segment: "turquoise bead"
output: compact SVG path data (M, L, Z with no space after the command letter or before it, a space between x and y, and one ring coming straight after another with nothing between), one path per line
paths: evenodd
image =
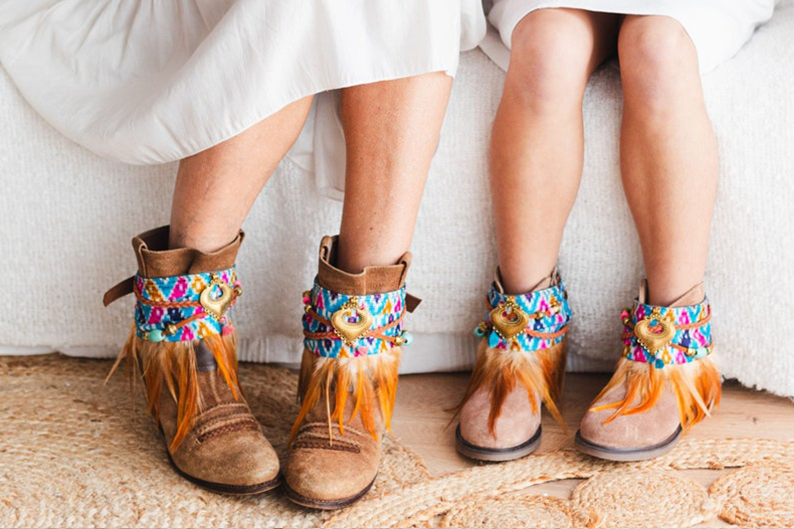
M480 326L476 326L473 332L475 336L481 338L485 336L485 332L483 330Z
M163 341L164 338L162 330L156 329L152 329L147 335L147 340L153 342L159 342Z
M413 335L409 332L407 331L403 331L401 335L401 336L404 341L403 343L406 345L410 345L413 341L414 339Z

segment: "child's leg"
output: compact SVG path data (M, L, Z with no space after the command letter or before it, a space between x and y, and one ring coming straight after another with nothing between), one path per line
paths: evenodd
M436 149L453 79L440 71L420 76L347 88L342 93L342 118L347 148L346 190L339 242L338 267L357 274L366 266L395 264L408 248L411 241L422 194L431 161Z
M583 164L583 127L581 107L586 84L592 72L614 49L619 17L607 14L565 9L541 9L528 14L517 26L512 37L511 58L500 106L494 123L491 147L491 179L499 263L506 291L512 293L528 292L550 273L556 262L564 227L578 190Z
M650 304L667 306L703 280L718 172L716 141L703 99L696 49L681 25L673 19L659 16L628 16L623 23L619 38L619 54L625 99L621 143L621 162L624 187L640 238L649 286ZM702 302L702 298L689 300L693 303Z
M512 35L511 58L501 102L494 125L491 149L491 178L501 278L488 293L490 316L474 332L482 338L472 376L460 408L460 424L456 438L458 452L471 458L494 461L520 458L536 449L540 441L540 403L547 402L550 411L559 418L554 402L559 396L565 357L565 335L570 318L565 291L558 277L549 278L555 265L566 220L577 194L583 163L582 101L588 79L595 68L614 50L620 16L565 9L542 9L525 16Z
M347 173L344 209L339 240L323 239L316 285L305 297L306 311L303 321L306 338L300 381L302 408L295 423L284 475L287 496L298 504L326 509L347 506L361 497L371 487L378 470L381 448L379 441L390 420L397 383L397 372L402 346L410 341L410 334L402 333L402 317L406 312L405 275L411 260L406 251L410 244L424 184L438 140L452 80L441 72L409 78L354 87L343 90L342 112L347 151Z
M637 303L622 315L624 350L614 375L582 420L576 443L581 451L601 458L624 461L654 458L674 448L682 432L707 416L709 410L720 402L720 375L710 356L712 348L710 323L711 311L702 286L717 178L717 156L715 140L702 97L696 49L680 24L671 18L627 16L619 34L619 54L625 99L621 144L623 186L639 233L649 286L641 290Z
M216 251L234 239L254 201L280 161L295 141L302 128L308 114L312 98L308 97L294 102L238 135L211 148L184 159L180 163L172 205L170 239L169 243L172 248L187 247L206 252Z

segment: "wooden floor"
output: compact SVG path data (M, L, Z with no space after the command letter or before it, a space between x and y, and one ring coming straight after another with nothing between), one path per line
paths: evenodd
M454 447L454 424L447 428L452 414L446 411L458 403L466 387L469 374L429 374L401 376L392 430L392 434L404 444L421 455L432 475L436 476L477 464L458 455ZM794 440L794 404L791 400L744 388L733 382L726 382L723 388L722 406L715 416L696 426L688 435L692 438L714 438L747 437ZM570 431L564 432L544 411L542 443L538 453L573 447L573 438L580 420L588 405L608 380L608 375L582 374L570 374L566 377L562 412ZM538 493L567 498L576 484L576 479L542 484L533 489ZM707 486L720 475L720 471L708 470L685 471L689 476Z

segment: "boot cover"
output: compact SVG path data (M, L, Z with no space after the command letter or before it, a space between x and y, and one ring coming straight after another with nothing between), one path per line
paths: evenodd
M336 240L326 236L321 244L319 272L312 289L304 294L304 353L299 383L299 396L303 404L291 432L289 456L284 474L287 494L291 500L305 506L322 509L334 509L349 505L361 498L371 487L377 473L381 450L380 441L384 431L388 430L395 401L402 347L412 341L412 336L402 328L405 312L413 309L418 301L406 294L404 279L411 261L407 252L396 265L369 267L359 274L349 274L333 266Z
M475 459L491 461L504 461L524 456L535 450L541 441L540 410L542 402L558 422L563 423L557 405L560 395L565 371L566 335L571 319L571 313L564 284L556 271L542 283L550 286L520 295L504 294L498 272L487 297L488 309L485 320L475 329L475 335L481 338L477 358L467 390L459 407L460 423L456 433L456 447L462 455Z
M245 401L237 377L236 332L232 324L231 310L243 291L233 264L243 237L242 231L233 242L217 252L209 254L187 249L167 250L168 228L164 226L132 239L140 270L135 276L111 289L105 297L106 305L131 291L136 296L135 317L131 332L111 372L125 359L135 380L140 376L144 382L148 410L156 420L165 437L169 458L181 475L204 487L217 492L248 494L262 492L278 485L278 459Z
M711 306L706 296L698 295L702 302L681 306L677 302L668 307L655 306L645 303L645 284L632 308L623 310L621 317L624 327L622 335L623 352L612 378L596 399L584 418L575 440L578 450L600 458L621 461L645 460L662 455L673 448L683 433L709 415L719 404L721 393L721 376L714 360L711 324ZM697 285L689 293L702 290L702 285Z

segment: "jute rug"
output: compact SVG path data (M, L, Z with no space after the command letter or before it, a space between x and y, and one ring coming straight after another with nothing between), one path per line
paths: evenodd
M278 492L240 499L205 492L177 477L169 466L154 427L141 402L132 410L128 386L122 376L104 388L100 384L110 364L105 361L68 359L57 356L0 358L0 527L518 527L687 527L721 520L747 527L794 527L794 442L753 439L684 440L670 455L642 463L608 463L566 450L533 456L507 463L482 465L432 479L418 457L389 437L385 442L385 456L375 489L362 501L347 509L323 514L293 506ZM281 453L295 410L295 375L284 369L260 365L244 365L241 370L245 389L270 440ZM564 479L582 479L569 498L554 498L533 492L533 485ZM689 469L719 469L725 471L707 489L681 471Z
M126 370L121 369L105 387L101 386L112 362L69 358L57 355L31 357L0 357L0 527L318 527L328 515L295 506L278 491L242 498L218 495L203 490L178 477L169 465L161 439L139 393L133 410ZM241 366L242 384L254 412L277 451L283 455L287 435L298 410L296 395L297 376L284 368L247 364ZM384 460L372 493L377 495L429 477L420 458L391 439L386 438Z

